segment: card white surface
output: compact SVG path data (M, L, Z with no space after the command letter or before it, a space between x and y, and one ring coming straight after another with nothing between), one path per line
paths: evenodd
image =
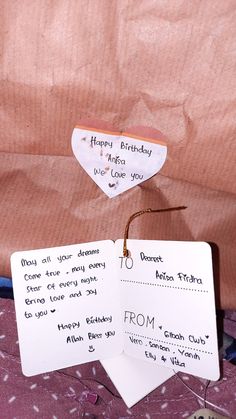
M119 356L101 361L102 364L110 378L119 392L126 405L130 408L152 391L174 375L173 370L146 362L129 356L123 353Z
M11 258L12 274L22 366L25 375L33 375L99 359L112 358L122 353L150 364L188 373L211 380L218 380L219 370L211 250L207 243L199 242L188 242L128 240L128 247L132 257L123 258L123 239L116 242L104 241L46 249L18 252L14 253Z
M156 174L161 168L166 160L167 152L167 145L161 140L156 140L132 136L129 134L125 134L120 135L116 133L97 132L91 129L77 126L74 130L72 136L72 149L75 156L83 168L93 180L103 191L110 198L116 196L125 191L141 183Z
M117 276L114 272L114 242L106 240L97 242L53 248L19 252L14 253L11 258L12 274L22 368L24 375L29 376L70 366L116 355L122 352L123 342L121 324L119 290Z
M121 296L123 315L124 341L124 352L130 356L138 358L156 364L212 380L217 380L219 376L219 367L216 324L211 250L209 245L204 242L184 242L164 241L128 240L127 246L132 258L122 258L123 240L118 240L115 245L117 250L118 263L120 272L119 276L121 283Z

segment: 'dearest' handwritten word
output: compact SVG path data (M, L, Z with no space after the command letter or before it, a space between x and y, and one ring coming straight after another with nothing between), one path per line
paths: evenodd
M140 257L142 261L155 262L163 262L163 258L160 256L148 256L143 253L145 252L140 252Z

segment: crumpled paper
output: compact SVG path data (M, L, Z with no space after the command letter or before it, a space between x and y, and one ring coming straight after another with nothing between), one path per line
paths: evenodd
M194 0L160 1L149 0L133 2L128 0L110 1L103 0L39 1L23 0L19 2L0 2L1 19L0 92L0 184L1 190L0 275L10 275L10 256L13 251L99 240L121 238L128 218L132 213L147 207L156 208L184 205L189 209L176 213L151 214L134 221L130 230L130 237L143 239L202 240L213 243L217 307L236 309L236 289L233 282L236 265L235 250L236 246L235 157L233 141L235 134L236 3L232 0L222 2ZM138 125L158 129L167 137L168 158L160 173L147 181L111 200L96 186L82 169L74 157L71 148L71 136L74 126L86 118L96 126L96 120L107 121L114 129L124 131Z

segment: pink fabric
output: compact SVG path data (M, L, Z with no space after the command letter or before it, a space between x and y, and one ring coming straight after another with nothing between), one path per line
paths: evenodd
M121 238L126 221L132 213L145 208L158 208L186 205L189 209L179 214L148 217L144 220L137 220L132 227L132 237L141 239L188 240L208 241L215 244L214 257L217 307L236 309L236 290L234 276L236 270L235 163L235 132L236 4L236 0L56 0L22 0L14 1L0 0L0 46L0 165L1 199L0 254L1 275L10 275L10 255L18 250L48 247L99 240ZM74 127L84 119L105 121L118 131L126 131L130 127L142 126L160 130L167 137L168 152L167 159L161 171L149 180L113 199L108 199L89 177L76 160L71 149L71 135Z
M202 406L202 401L193 395L176 376L173 377L141 401L131 409L127 409L123 401L99 362L90 363L28 378L22 375L21 369L15 317L14 302L10 300L0 300L0 380L1 410L0 417L4 419L32 419L36 418L47 419L85 418L90 419L100 418L111 419L115 418L124 419L134 418L143 419L163 419L186 418ZM225 410L217 412L236 418L236 367L224 360L222 367L222 379L216 383L212 383L207 392L207 400ZM203 397L204 391L203 381L191 376L181 374L182 380L198 394Z

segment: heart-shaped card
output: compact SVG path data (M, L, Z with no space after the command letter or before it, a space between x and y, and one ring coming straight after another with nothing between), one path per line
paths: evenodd
M163 140L157 140L140 137L127 133L120 133L97 130L80 126L76 126L72 135L72 146L73 152L80 164L87 173L108 197L112 198L152 177L160 170L166 160L167 152L167 146Z

